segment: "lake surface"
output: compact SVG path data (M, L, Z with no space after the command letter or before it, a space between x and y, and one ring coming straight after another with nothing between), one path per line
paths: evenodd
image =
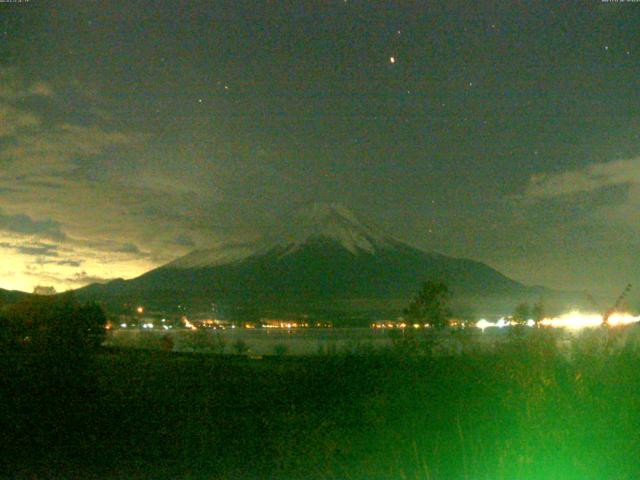
M104 345L124 348L169 349L180 352L225 353L245 353L249 355L271 355L276 354L305 355L345 353L365 353L392 347L395 340L401 339L405 333L401 330L362 328L338 328L320 329L310 328L286 330L282 329L245 329L238 328L223 330L203 329L195 331L183 330L153 330L121 329L110 332ZM436 335L430 331L421 330L407 333L415 335L418 340L430 336L435 340L436 348L444 353L460 353L466 344L488 351L497 343L509 338L507 330L491 329L484 331L473 329L467 333L466 339L462 342L448 331ZM558 341L562 341L563 335L559 335Z

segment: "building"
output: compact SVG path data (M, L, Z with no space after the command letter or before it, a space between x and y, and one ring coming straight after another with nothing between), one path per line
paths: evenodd
M44 295L49 296L54 295L57 293L54 287L52 286L41 286L39 285L34 288L33 293L33 294L38 295Z

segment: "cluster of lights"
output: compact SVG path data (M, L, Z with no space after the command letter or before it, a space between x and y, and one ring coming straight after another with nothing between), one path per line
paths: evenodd
M374 329L398 329L413 328L417 329L422 328L428 328L431 326L427 323L423 324L416 323L410 324L403 322L388 321L384 322L377 322L370 325Z
M274 321L268 321L262 325L264 328L275 329L289 329L302 328L306 328L310 325L306 322Z
M333 326L332 322L319 321L312 323L306 320L291 320L269 319L261 319L260 324L253 327L258 326L269 329L288 329L286 330L302 328L332 328ZM245 324L245 328L253 328L248 326Z
M494 322L487 321L486 319L482 319L475 323L476 327L484 331L485 329L490 327L501 328L518 325L519 323L513 320L502 317L498 321ZM525 322L525 325L531 327L535 326L535 320L530 319Z
M186 316L183 316L182 318L183 324L184 322L185 327L191 330L197 330L197 327L190 322Z
M215 319L205 319L207 320L202 320L195 322L197 323L197 327L204 328L219 329L224 330L227 328L231 328L231 324L228 322Z

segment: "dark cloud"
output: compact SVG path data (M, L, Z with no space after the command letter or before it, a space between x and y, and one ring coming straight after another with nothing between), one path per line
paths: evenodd
M19 253L27 255L45 257L58 257L59 255L57 251L58 247L56 245L48 244L38 243L31 245L19 245L13 246L14 250Z
M186 235L182 234L174 238L174 243L177 245L188 247L195 247L195 243L192 238Z
M0 230L21 234L31 235L35 235L52 240L58 241L62 241L66 239L66 235L61 229L61 224L51 219L39 220L35 220L25 214L14 214L16 215L5 214L0 210Z
M76 273L69 277L64 278L64 281L76 284L104 283L109 282L115 278L107 278L95 275L88 274L85 270L80 272Z
M65 266L78 267L82 265L83 261L81 260L60 260L55 262L56 265Z
M115 248L114 252L120 253L141 254L141 252L137 246L135 244L131 243L125 243Z
M27 265L23 273L31 277L36 277L43 281L60 284L86 285L92 283L105 283L115 279L90 274L83 270L69 276L60 275L42 270L42 268L34 265Z

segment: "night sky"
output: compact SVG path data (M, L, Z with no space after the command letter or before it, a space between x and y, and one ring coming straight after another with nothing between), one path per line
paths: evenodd
M338 202L373 219L398 238L420 248L480 260L525 283L611 295L629 282L640 284L640 3L515 2L224 1L33 1L0 5L0 287L30 291L38 283L62 290L113 277L133 277L192 250L259 236L302 203L313 201Z

